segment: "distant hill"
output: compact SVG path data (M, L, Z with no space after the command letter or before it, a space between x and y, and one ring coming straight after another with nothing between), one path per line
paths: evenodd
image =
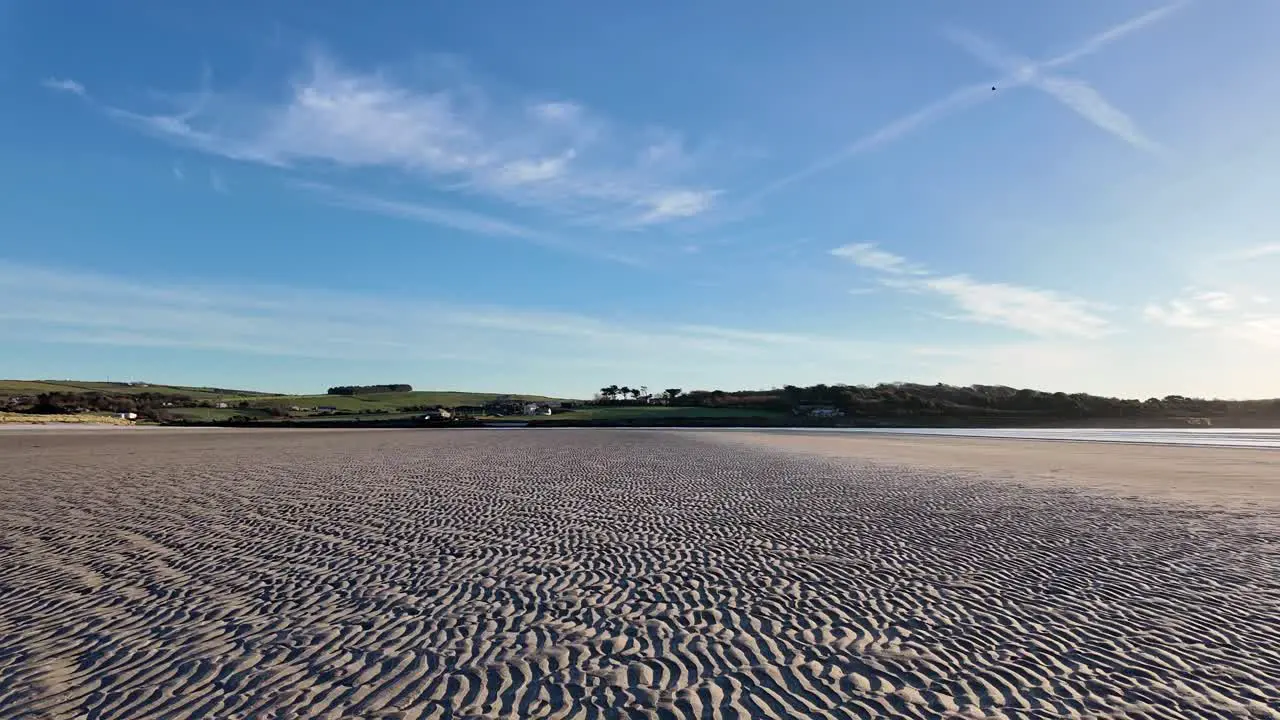
M318 414L353 415L411 413L428 407L481 405L505 394L496 393L441 391L417 391L338 395L323 394L303 395L281 394L223 388L183 386L158 384L67 380L0 380L0 410L51 412L99 411L118 412L137 412L158 419L205 421L228 420L237 416L251 418L306 417ZM560 399L536 395L510 394L514 398L533 401L556 401ZM48 403L38 408L42 398Z
M261 397L271 393L221 388L166 385L162 384L69 380L0 380L0 398L31 395L37 395L41 393L74 393L95 392L117 395L135 395L146 393L177 395L187 395L198 400L230 398Z

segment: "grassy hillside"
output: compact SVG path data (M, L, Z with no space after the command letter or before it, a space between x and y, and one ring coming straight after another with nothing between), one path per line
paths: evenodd
M75 412L75 408L116 412L137 411L152 419L198 422L215 422L240 418L267 419L289 417L297 419L374 416L384 419L403 413L418 412L420 408L434 406L479 406L501 395L497 393L438 391L389 392L352 395L290 395L220 388L66 380L0 380L0 409L19 410L33 406L38 396L48 393L63 394L59 402ZM556 401L543 396L513 395L521 400Z
M129 421L121 419L109 414L89 413L74 415L33 415L0 411L0 425L7 424L46 424L50 423L65 424L97 424L132 425Z
M411 391L396 393L382 393L351 395L275 395L255 397L250 400L251 407L265 407L276 405L312 410L321 407L332 407L344 412L360 412L364 410L393 411L406 407L437 406L453 407L471 405L481 405L500 396L498 393L484 393L437 391ZM542 396L526 395L511 395L517 399L537 401L553 400Z
M588 406L540 419L547 422L568 421L620 421L677 418L709 418L782 417L784 413L740 408L710 408L654 405L650 406Z
M145 393L168 395L184 395L196 400L223 401L265 397L268 393L230 389L149 384L139 385L124 383L98 381L52 380L29 381L21 380L0 380L0 397L27 396L56 392L73 393L95 392L112 395L134 395Z

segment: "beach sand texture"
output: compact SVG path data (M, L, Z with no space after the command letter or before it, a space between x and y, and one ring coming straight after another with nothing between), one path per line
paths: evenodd
M1280 718L1280 538L1272 505L1217 507L1185 501L1127 498L1063 481L1039 484L951 470L861 459L846 446L800 449L767 437L725 439L726 434L604 430L434 431L220 431L0 433L0 718L705 718L1057 718ZM1058 443L1065 464L1074 446Z

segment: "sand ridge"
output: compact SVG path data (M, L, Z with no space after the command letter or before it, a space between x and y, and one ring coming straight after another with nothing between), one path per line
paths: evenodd
M586 431L337 431L33 434L0 437L0 718L884 717L1042 718L1047 717L1280 717L1280 547L1243 513L1128 500L1059 488L1029 489L969 476L723 443L680 432Z

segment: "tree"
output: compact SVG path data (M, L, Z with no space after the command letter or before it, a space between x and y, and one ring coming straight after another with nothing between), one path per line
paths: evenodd
M617 394L624 399L632 394L631 388L627 386L622 386L617 390Z
M669 400L673 400L682 394L683 390L680 388L667 388L663 393L667 398Z

